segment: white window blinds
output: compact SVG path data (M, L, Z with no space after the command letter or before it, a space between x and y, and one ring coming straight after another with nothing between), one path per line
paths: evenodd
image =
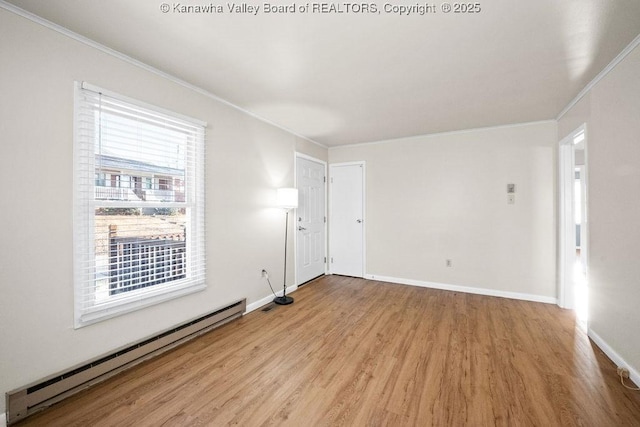
M75 323L77 327L202 289L205 285L204 206L204 136L206 124L135 101L84 83L76 86L74 157L74 241Z

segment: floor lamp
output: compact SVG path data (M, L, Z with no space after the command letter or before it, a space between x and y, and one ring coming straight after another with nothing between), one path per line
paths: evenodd
M284 209L286 213L285 218L285 242L284 259L283 288L283 295L275 298L274 303L281 305L286 305L294 303L294 299L286 295L287 256L288 222L289 211L298 207L298 190L295 188L279 188L277 191L277 206Z

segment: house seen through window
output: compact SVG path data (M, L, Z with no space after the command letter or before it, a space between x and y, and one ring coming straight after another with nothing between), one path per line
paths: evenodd
M202 125L103 92L86 86L78 90L76 118L76 205L74 223L76 238L76 326L137 308L204 287L204 187L202 158L204 129Z

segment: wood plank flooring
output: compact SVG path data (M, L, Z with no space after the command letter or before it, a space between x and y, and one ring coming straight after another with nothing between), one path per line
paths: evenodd
M310 283L294 293L294 305L278 306L267 312L257 311L71 398L22 422L20 426L225 426L341 426L640 426L640 394L621 387L614 364L592 343L577 325L573 313L551 305L376 282L330 275Z

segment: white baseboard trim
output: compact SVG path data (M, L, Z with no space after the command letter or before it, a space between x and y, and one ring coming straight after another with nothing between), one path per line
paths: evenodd
M261 299L251 303L247 305L246 310L244 314L247 314L264 306L272 302L274 298L273 295L269 295ZM294 292L298 289L298 285L294 285L287 288L287 295ZM276 292L276 296L282 296L283 292L281 289L280 291Z
M490 289L440 283L382 276L371 274L365 274L364 279L415 286L467 293L499 297L552 304L557 304L557 298L546 296L503 291Z
M595 332L591 329L589 329L588 334L589 338L613 361L616 366L620 367L624 367L629 369L630 374L630 378L636 385L640 385L640 373L635 369L628 363L603 339Z
M245 313L244 312L245 315L253 311L258 309L272 301L273 301L274 297L271 295L268 296L263 298L247 305Z
M1 413L0 416L0 427L5 427L7 426L6 417L6 413Z

